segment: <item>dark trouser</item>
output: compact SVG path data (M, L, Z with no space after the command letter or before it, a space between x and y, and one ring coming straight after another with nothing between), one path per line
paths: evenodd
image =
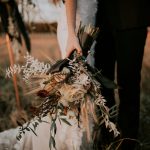
M116 77L114 76L115 72L115 64L117 61L117 73L116 71L117 79L117 83L119 86L119 96L120 100L118 120L118 125L120 129L122 138L128 138L137 139L138 133L139 123L140 101L140 91L141 69L143 56L144 48L147 32L146 28L139 28L124 30L112 31L108 28L104 29L102 27L97 42L95 52L95 66L100 70L102 70L102 74L112 80ZM102 93L105 97L107 101L107 105L110 107L115 104L114 95L114 91L103 88ZM133 146L132 142L124 142L122 149L127 150L133 150Z

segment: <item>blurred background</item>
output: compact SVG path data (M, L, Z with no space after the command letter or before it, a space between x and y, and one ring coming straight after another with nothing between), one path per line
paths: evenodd
M23 63L23 58L26 53L28 48L26 46L27 43L24 34L18 33L21 37L23 39L22 42L19 41L17 36L13 36L5 30L5 26L4 22L2 18L7 18L6 13L4 15L1 11L0 28L0 132L17 126L17 122L18 118L22 116L27 120L31 117L31 113L30 108L33 102L33 96L26 95L26 89L24 84L20 77L16 77L16 82L17 90L14 86L15 82L11 79L5 78L5 70L13 63ZM58 44L56 35L57 25L57 20L59 16L59 13L56 6L52 4L50 0L17 0L17 4L21 17L25 24L25 26L31 42L31 55L40 60L46 62L50 58L53 60L57 60L61 58L61 56ZM142 150L150 150L150 30L148 27L148 33L146 42L145 47L143 64L142 68L141 91L141 97L140 130L140 141L142 145ZM12 26L10 30L15 30L16 25ZM11 14L13 13L8 13L11 17L15 17ZM9 8L8 11L14 11ZM11 50L13 54L9 54ZM16 41L17 38L17 42L10 42L12 41ZM13 46L8 46L11 44ZM16 90L18 91L16 94Z

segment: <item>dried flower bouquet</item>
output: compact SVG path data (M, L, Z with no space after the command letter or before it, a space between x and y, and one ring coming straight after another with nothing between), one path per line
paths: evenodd
M99 29L88 26L80 27L79 31L78 35L83 51L83 56L78 56L75 52L68 58L63 60L59 60L56 64L52 65L50 63L46 64L35 59L28 54L25 56L26 64L22 66L18 65L14 65L14 67L10 67L6 72L6 76L11 77L15 73L22 73L23 79L31 87L28 94L35 94L42 99L41 104L35 107L35 114L37 122L34 120L33 126L35 127L39 122L41 122L43 117L49 115L51 119L50 136L50 148L55 148L56 146L55 136L57 132L57 125L56 121L65 123L70 126L78 125L78 128L82 128L86 131L88 142L93 140L91 133L90 121L95 126L99 127L103 122L109 130L109 131L114 133L116 137L119 133L114 123L109 120L109 108L105 105L106 100L101 94L101 85L107 86L109 88L115 88L116 86L114 83L108 80L104 77L101 74L96 68L92 68L91 66L87 64L86 59L89 50L98 33ZM20 131L17 138L20 139L25 129L26 130L31 130L36 134L34 130L29 126L32 121L24 127L20 127ZM94 133L94 129L92 129L92 133Z

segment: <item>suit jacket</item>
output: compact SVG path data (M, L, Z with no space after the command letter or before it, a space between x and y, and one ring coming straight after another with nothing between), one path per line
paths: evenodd
M111 28L122 29L135 28L142 27L146 27L150 25L150 0L98 0L98 7L97 18L96 22L97 26L104 26L102 25L113 27Z

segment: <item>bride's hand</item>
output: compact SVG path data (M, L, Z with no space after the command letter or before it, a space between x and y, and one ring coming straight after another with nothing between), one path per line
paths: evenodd
M68 37L66 51L66 57L69 57L71 53L75 50L76 50L79 55L82 55L82 51L81 47L79 43L79 41L77 37L78 36L73 35L69 35Z

